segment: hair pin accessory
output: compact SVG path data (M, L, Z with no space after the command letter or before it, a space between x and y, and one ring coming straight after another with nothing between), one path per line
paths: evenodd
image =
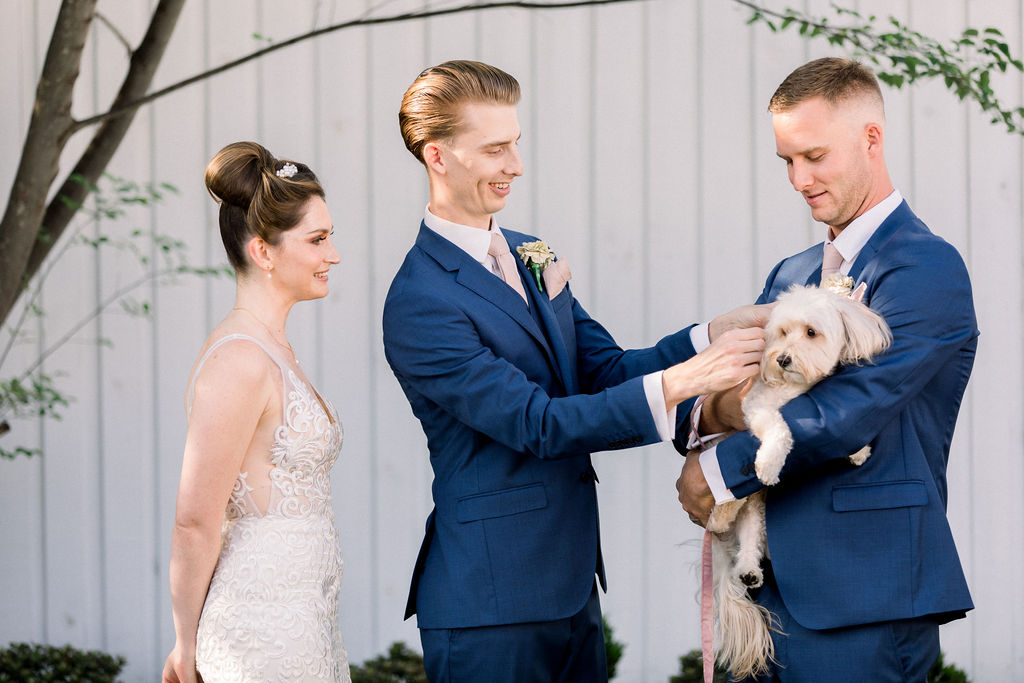
M297 166L291 163L286 163L282 168L276 171L277 177L284 178L290 178L295 175L298 171Z

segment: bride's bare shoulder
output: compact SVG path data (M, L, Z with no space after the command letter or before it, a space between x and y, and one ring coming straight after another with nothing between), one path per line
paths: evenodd
M190 384L194 386L196 394L205 389L221 387L240 387L246 390L257 390L280 374L278 366L258 340L242 332L223 330L219 325L206 340L190 373Z

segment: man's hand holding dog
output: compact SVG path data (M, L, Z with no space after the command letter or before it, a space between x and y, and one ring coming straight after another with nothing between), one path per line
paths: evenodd
M704 435L743 430L747 428L742 409L742 402L753 384L753 377L724 391L707 396L700 409L699 434Z
M680 477L677 479L676 486L680 503L689 516L690 520L702 527L706 526L712 510L715 504L715 500L705 478L699 462L699 451L690 451L686 456Z

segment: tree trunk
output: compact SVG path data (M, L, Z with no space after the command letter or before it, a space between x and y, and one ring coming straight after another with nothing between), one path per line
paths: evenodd
M78 74L82 51L97 1L63 0L37 92L37 100L8 207L0 226L0 320L6 319L24 286L38 271L47 255L60 238L89 192L109 163L132 123L137 107L130 107L102 123L72 171L46 207L45 200L57 173L60 155L70 136L78 128L70 115L72 89ZM144 96L160 63L184 4L185 0L159 0L144 38L132 55L126 76L111 107L117 109Z
M89 186L94 185L105 169L128 131L138 109L130 108L119 115L105 121L97 130L82 156L47 208L39 232L40 239L35 242L25 269L25 278L29 279L35 275L49 251L59 239L89 192ZM160 63L184 4L185 0L161 0L155 9L145 36L139 46L132 54L128 71L111 108L116 109L145 95Z
M36 105L23 149L19 169L0 227L0 323L6 320L25 285L36 273L105 169L128 130L139 107L176 90L290 45L346 28L375 25L498 8L549 9L617 4L641 0L501 0L435 9L425 9L381 17L366 17L314 30L270 46L157 91L147 93L186 0L159 0L146 34L138 48L131 55L130 66L117 96L108 110L75 122L70 115L72 89L79 70L82 51L98 0L63 0L37 91ZM57 173L61 153L70 136L82 128L100 124L89 145L48 206L44 203Z
M60 155L72 131L71 103L74 84L78 76L85 42L95 9L96 0L65 0L60 8L37 87L35 103L17 172L0 226L0 320L5 319L27 282L26 267L37 238L37 228L43 215L48 191L57 174Z

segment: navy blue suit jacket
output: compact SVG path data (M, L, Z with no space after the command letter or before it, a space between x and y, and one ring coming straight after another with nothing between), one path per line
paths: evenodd
M432 489L434 503L412 579L406 618L416 612L419 628L456 628L555 620L570 616L581 610L592 590L595 572L605 586L600 544L595 477L589 453L652 443L660 440L643 389L642 376L693 356L688 329L669 336L650 349L623 351L601 325L588 316L567 286L552 300L539 290L523 264L518 263L530 306L509 286L453 244L422 224L416 242L394 279L385 303L383 321L385 355L426 434L434 478ZM503 229L511 248L537 238Z
M970 282L962 258L952 246L930 232L904 201L880 226L854 261L849 276L867 284L864 302L884 317L893 332L893 346L871 365L845 367L784 407L782 412L795 441L777 485L768 489L767 531L770 556L781 596L792 615L804 628L821 629L932 615L941 621L960 616L973 607L945 513L947 500L946 464L959 408L974 361L978 334ZM726 485L740 498L762 488L752 466L759 442L748 432L740 432L719 444L716 450ZM769 276L758 303L770 302L793 283L810 284L820 280L822 244L780 262ZM872 455L862 467L852 466L845 458L870 442Z

